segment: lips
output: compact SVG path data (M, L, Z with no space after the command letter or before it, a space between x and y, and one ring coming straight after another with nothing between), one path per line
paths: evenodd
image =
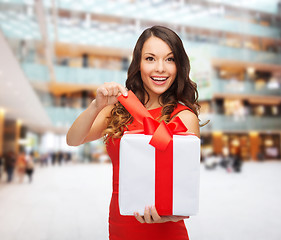
M156 85L161 85L165 84L167 80L169 77L155 76L151 77L151 78Z

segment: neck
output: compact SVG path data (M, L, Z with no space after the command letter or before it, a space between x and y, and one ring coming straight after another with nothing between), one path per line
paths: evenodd
M161 102L159 98L159 95L150 95L149 98L149 100L145 106L148 110L157 108L162 106ZM147 102L147 98L146 96L146 100Z

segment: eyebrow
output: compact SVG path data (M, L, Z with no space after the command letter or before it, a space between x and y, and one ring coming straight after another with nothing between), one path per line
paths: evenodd
M144 53L144 55L147 54L154 56L156 55L152 53L147 52L149 53ZM168 56L174 53L172 52L169 53L165 56Z

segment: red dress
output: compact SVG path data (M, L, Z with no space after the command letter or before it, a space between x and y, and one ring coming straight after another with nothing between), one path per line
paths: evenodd
M118 200L119 178L119 151L120 139L114 139L113 141L109 140L107 144L107 150L112 162L113 166L113 191L110 205L109 216L109 239L112 240L178 240L188 240L188 234L183 220L176 222L157 223L153 224L141 223L136 220L134 216L124 216L120 215ZM152 116L156 119L161 115L161 107L155 109L149 110ZM140 129L141 127L139 123L134 120L133 123L127 127L130 130ZM178 103L176 110L172 114L172 116L183 110L190 109Z

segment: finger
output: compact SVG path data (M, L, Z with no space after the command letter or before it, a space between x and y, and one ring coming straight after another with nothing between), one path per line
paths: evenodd
M109 83L106 84L106 88L107 88L109 92L109 96L115 96L117 95L119 90L118 86L119 85L113 82Z
M183 220L184 220L185 217L179 216L169 216L170 221L177 222Z
M140 216L138 212L134 212L134 215L137 220L141 223L145 223L145 219L144 221L143 217Z
M128 96L127 89L121 85L118 85L118 88L122 95L124 96Z
M150 207L148 206L146 206L144 212L144 219L146 223L152 223L152 220L150 212Z
M112 87L108 87L107 89L108 93L108 96L113 96L113 91Z
M161 218L157 212L156 208L154 207L156 206L152 206L151 209L151 215L154 222L160 222L161 220Z
M173 215L173 217L177 217L183 219L188 219L189 217L189 216L175 215Z
M119 90L119 88L118 87L114 87L113 90L113 92L114 96L118 96Z
M97 93L100 93L105 96L108 96L108 92L106 88L102 87L103 88L99 88L97 91Z

